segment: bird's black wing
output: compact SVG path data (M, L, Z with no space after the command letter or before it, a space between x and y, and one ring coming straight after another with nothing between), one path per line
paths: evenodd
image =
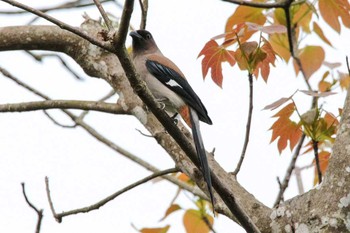
M172 69L153 60L146 60L146 66L149 72L156 78L171 90L177 94L192 108L196 111L198 115L200 120L209 124L213 124L209 116L205 107L197 95L184 77L182 77L179 73Z

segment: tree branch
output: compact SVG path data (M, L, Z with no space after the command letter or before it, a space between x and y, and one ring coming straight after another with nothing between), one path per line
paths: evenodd
M280 189L275 202L273 206L276 207L277 207L283 198L285 190L286 190L289 184L290 179L292 174L295 167L296 162L305 139L306 135L304 134L303 134L299 141L299 142L296 148L295 148L293 156L285 175L283 180L280 185Z
M71 215L90 212L90 211L99 209L101 207L114 199L120 195L132 189L153 179L158 177L162 177L170 173L175 173L179 171L179 169L177 168L172 168L154 173L120 190L101 200L96 203L89 206L59 213L55 213L53 202L50 193L49 182L47 177L46 176L45 180L47 195L53 215L56 220L60 223L62 222L62 218Z
M21 183L23 196L24 196L26 203L37 213L38 217L35 233L39 233L41 228L41 225L43 217L43 209L38 210L29 200L26 194L25 189L25 183Z
M249 81L249 102L248 117L246 125L246 129L244 145L243 146L240 159L234 172L233 171L233 175L237 176L238 172L239 172L242 165L243 161L245 157L246 150L249 142L250 131L252 118L253 106L253 76L250 72L248 75Z
M122 106L116 104L100 102L92 101L65 100L47 100L45 101L41 101L27 102L7 104L0 104L0 112L24 112L41 110L54 109L70 109L89 110L117 114L125 114L129 115L130 113L122 108ZM2 68L0 68L0 72L2 72Z

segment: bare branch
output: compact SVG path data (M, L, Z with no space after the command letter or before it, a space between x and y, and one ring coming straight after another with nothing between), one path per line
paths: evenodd
M238 172L239 172L242 165L243 161L245 157L246 150L249 142L250 131L251 127L252 116L253 108L253 76L250 72L248 75L249 81L249 102L248 117L246 125L245 139L244 144L242 150L240 159L234 172L233 171L233 175L237 176Z
M58 59L61 63L73 76L74 77L79 80L83 80L83 78L69 66L65 60L58 54L53 53L47 54L36 54L30 51L26 50L24 51L36 60L36 61L41 62L42 62L44 58L49 57L54 57Z
M76 128L77 124L69 125L65 125L60 123L45 110L43 110L44 113L54 124L63 128Z
M58 222L62 222L62 218L71 215L82 213L86 213L98 209L107 203L111 201L120 195L132 189L153 179L158 177L162 177L170 173L175 173L179 171L179 169L177 168L170 168L172 169L168 169L154 173L153 174L146 177L118 191L103 199L96 203L86 207L81 208L68 211L66 211L57 214L54 210L50 193L50 192L48 180L46 177L46 186L47 194L52 211L54 217Z
M118 30L118 33L115 35L114 40L114 46L117 48L124 49L125 47L125 43L129 27L130 23L131 16L133 11L134 1L135 0L126 0L125 3L122 13L122 14ZM115 54L116 53L118 55L116 50Z
M25 200L30 207L37 213L38 217L35 233L39 233L41 228L41 225L43 217L43 209L38 210L29 200L29 199L26 194L25 189L25 183L21 183L23 195L24 195Z
M296 162L305 139L305 134L303 134L299 141L299 142L296 148L295 149L292 159L287 170L283 180L280 184L280 189L275 202L274 205L274 207L278 206L282 199L283 199L284 193L287 188L288 187L291 176L295 167Z
M108 31L113 31L114 29L111 21L108 16L99 0L93 0L101 15L104 20L105 24L106 22L107 28L110 30Z
M41 101L27 102L8 104L0 104L0 112L22 112L42 110L53 109L75 109L95 111L117 114L130 114L129 112L124 110L121 105L101 102L91 101L66 100L47 100L45 101ZM0 70L1 73L1 67Z
M139 0L139 2L141 10L141 18L140 29L145 29L146 27L147 18L148 10L148 0Z

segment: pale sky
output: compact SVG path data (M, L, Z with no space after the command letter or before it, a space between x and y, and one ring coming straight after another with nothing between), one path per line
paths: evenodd
M171 225L169 233L184 232L182 221L183 211L179 211L159 223L176 192L176 187L166 181L154 183L150 182L122 195L97 211L64 218L60 225L52 217L46 196L44 180L45 175L50 178L51 192L57 212L66 211L92 204L135 181L150 174L146 170L116 153L97 141L80 128L64 129L55 125L40 111L28 113L0 113L0 232L34 232L37 216L24 201L20 183L25 182L28 196L35 207L44 208L44 219L41 232L84 232L89 233L136 232L130 224L138 228ZM161 51L178 65L206 106L213 121L213 126L201 125L207 151L216 148L215 159L228 171L234 170L242 149L248 106L248 81L246 72L225 65L223 89L218 88L209 77L203 82L201 71L201 60L197 58L199 52L210 38L223 32L226 20L233 12L235 6L221 1L197 0L150 0L147 28L153 35ZM260 79L255 82L253 127L245 161L238 178L242 185L265 205L272 206L278 193L277 176L282 179L291 157L289 148L279 156L276 143L270 143L271 134L268 130L273 122L272 112L260 110L265 106L282 97L288 96L298 89L306 89L300 76L296 79L291 62L287 65L278 60L276 68L272 68L267 85ZM88 77L69 57L64 58L84 77L84 81L76 81L60 64L56 59L45 59L43 64L36 62L23 52L1 52L0 65L21 80L26 82L54 99L69 99L96 100L109 92L110 88L103 80ZM84 119L105 136L117 144L162 169L170 168L174 165L169 156L156 144L155 140L142 136L136 129L147 132L135 118L92 112ZM339 50L335 51L314 37L302 43L307 44L318 44L327 48L326 57L328 62L343 62L350 51L346 38L350 38L349 30L344 30L341 38L327 26L323 26L327 36ZM0 104L41 100L0 75ZM94 18L99 16L96 8L92 7L84 10L55 12L50 14L77 27L83 20L82 15L84 11ZM214 229L219 233L244 232L238 225L220 215L215 221ZM14 17L0 15L0 27L25 24L34 17L28 14ZM331 111L343 106L344 93L326 98L325 107ZM302 113L308 109L311 99L297 93L296 101ZM306 190L312 188L313 169L303 171L303 181ZM298 194L294 175L284 196L288 199ZM185 208L194 208L189 195L181 194L177 202ZM51 114L63 124L72 124L69 119L54 109ZM132 22L135 27L139 26L140 12L136 1ZM310 155L302 155L297 166L309 165L314 157ZM119 10L106 4L107 11L119 15ZM25 1L33 6L42 6L41 0ZM0 10L14 9L1 1ZM316 80L323 73L323 69L312 77ZM39 20L36 24L49 24L43 20ZM56 0L49 3L55 5L62 1Z

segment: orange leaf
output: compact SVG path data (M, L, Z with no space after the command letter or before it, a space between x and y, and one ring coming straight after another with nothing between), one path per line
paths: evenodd
M210 41L206 43L206 44L202 50L199 54L198 57L204 55L204 57L202 61L202 70L203 78L205 78L208 72L209 68L211 68L211 76L214 82L220 87L222 87L223 76L222 73L222 63L224 62L228 62L231 66L235 65L236 62L234 58L234 52L229 50L226 50L224 46L219 46L215 40L210 40Z
M350 84L350 78L349 74L340 72L338 71L339 80L341 89L343 90L347 90L349 88Z
M340 34L341 29L339 20L339 16L341 18L343 23L345 27L349 28L350 26L350 5L348 1L349 0L319 0L319 6L320 12L325 21L336 31Z
M254 41L250 42L245 42L241 44L240 48L238 48L234 55L238 65L241 70L249 70L249 72L252 67L251 66L251 61L253 58L255 50L257 49L258 43Z
M268 41L263 38L264 43L262 47L261 46L261 51L266 55L263 59L258 62L257 63L254 72L255 77L257 78L260 70L260 74L266 83L270 72L270 64L274 66L274 65L276 58L275 53L272 47Z
M274 117L278 117L278 118L271 127L270 130L272 130L272 134L271 141L272 142L278 138L278 144L277 144L279 152L280 154L286 147L288 142L289 142L290 148L292 151L295 146L299 140L302 135L302 131L300 126L294 122L290 120L290 116L292 115L295 110L295 106L294 103L290 103L273 116Z
M322 92L329 92L332 86L332 84L330 82L326 81L320 81L318 85L319 91Z
M184 173L180 172L180 173L177 177L178 179L184 182L187 182L191 179Z
M323 62L325 57L325 53L322 47L318 46L306 46L306 47L300 50L299 51L299 56L301 63L303 70L304 68L306 78L309 79L312 75L315 72L320 68ZM294 67L297 75L299 72L299 68L296 63L295 61L294 63Z
M168 209L167 209L165 214L162 219L159 220L162 221L168 216L174 212L181 209L181 207L177 204L174 204L170 205Z
M277 54L287 62L288 62L291 56L290 54L288 40L286 34L271 34L273 35L269 35L269 41L272 47L276 54Z
M263 13L263 9L256 8L244 6L238 6L235 11L228 19L225 28L225 32L228 32L232 30L234 26L239 24L248 22L255 23L261 25L263 25L266 21L266 17Z
M170 227L170 225L168 225L162 228L143 228L139 231L142 233L166 233Z
M206 223L204 222L202 214L200 211L194 209L190 209L186 211L183 218L183 222L187 233L209 233L210 230ZM213 217L209 215L205 214L204 216L209 222L212 225L214 221Z
M326 43L331 46L332 46L331 42L327 39L322 30L316 22L313 22L313 29L316 34Z
M320 169L321 171L323 177L325 173L329 163L329 159L331 154L329 152L325 151L322 151L318 154L319 160ZM314 169L314 185L318 184L318 175L316 163L314 158L313 164L315 168Z
M303 31L310 33L310 26L309 26L312 16L312 12L311 7L313 6L309 6L307 2L306 3L295 5L293 6L291 11L293 12L293 19L292 21L293 25L298 25L302 27Z

